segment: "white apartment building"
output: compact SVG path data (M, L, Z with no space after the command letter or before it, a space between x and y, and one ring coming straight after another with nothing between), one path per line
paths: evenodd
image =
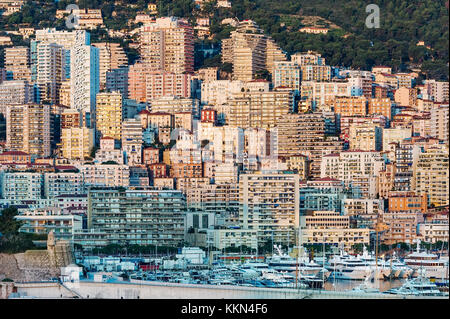
M242 229L207 229L207 245L211 247L215 247L216 249L221 250L230 247L237 247L244 246L248 247L252 249L257 249L258 245L258 238L256 230Z
M95 122L96 95L99 91L100 84L99 69L99 49L88 45L77 45L72 48L71 53L71 64L70 68L71 72L71 108L88 112L91 114L91 126L93 126Z
M37 200L42 198L42 194L43 176L41 173L32 173L20 172L14 173L2 172L0 176L1 176L1 198L9 200Z
M379 176L379 172L385 168L384 160L379 152L371 151L350 151L343 151L338 154L332 154L323 156L321 163L321 178L330 177L344 182L345 185L348 186L355 182L356 178L376 178ZM376 184L376 179L370 182Z
M434 106L431 110L431 118L430 122L431 136L438 138L442 140L448 144L449 142L449 104L444 105Z
M16 81L5 81L0 84L0 113L6 115L6 107L13 104L26 104L34 102L34 93L33 86L27 81L18 80Z
M139 119L127 119L122 122L122 149L127 165L132 166L138 165L142 163L142 146L143 142L142 137L142 128L141 123Z
M275 171L265 173L259 172L252 174L241 174L239 184L239 199L240 203L239 212L239 220L243 230L257 230L258 243L265 243L272 240L275 243L286 243L295 244L297 231L299 226L299 211L300 205L299 190L299 174Z
M60 195L70 195L81 194L85 193L85 190L83 181L83 177L81 173L69 172L60 172L56 173L44 173L44 196L47 198L54 198Z
M129 178L130 174L128 165L102 164L86 164L78 167L80 171L83 175L85 185L88 186L129 186Z
M64 65L66 52L63 46L53 43L42 42L37 44L36 75L36 81L39 91L39 99L40 103L45 102L55 104L59 103L60 89L62 82L65 78Z
M269 82L265 81L252 81L246 82L238 80L215 80L217 81L202 82L201 87L201 100L202 104L208 104L216 106L226 104L233 94L242 92L242 90L247 91L258 91L269 92Z

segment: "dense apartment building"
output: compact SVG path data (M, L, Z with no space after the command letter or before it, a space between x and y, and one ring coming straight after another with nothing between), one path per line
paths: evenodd
M65 64L65 56L66 52L63 46L53 43L41 42L36 45L36 53L37 57L35 62L36 74L36 83L38 87L39 97L40 104L41 103L59 104L60 92L61 85L65 77L64 62Z
M23 224L19 227L19 232L38 234L48 234L51 230L54 234L56 239L61 240L66 240L70 241L73 240L73 235L75 230L82 230L83 216L71 214L57 207L44 207L46 208L27 209L19 215L14 218Z
M417 97L418 93L416 88L410 88L402 87L395 91L394 98L395 102L400 106L415 107L417 106Z
M4 55L4 66L7 73L11 73L9 77L12 80L21 80L31 82L30 52L29 47L17 46L13 47L5 48Z
M346 151L343 151L338 154L332 154L323 156L321 164L321 178L329 177L343 181L346 186L353 187L360 190L366 198L375 198L378 192L378 180L379 172L384 169L385 163L379 152L355 150L350 150Z
M382 115L386 117L387 119L391 119L392 109L391 111L392 105L392 101L388 98L370 98L368 101L368 114L371 115Z
M330 102L334 109L334 112L342 116L353 116L357 115L362 116L366 116L367 112L367 106L368 102L366 97L358 97L354 96L348 97L341 97L337 96Z
M107 92L111 92L118 91L123 95L124 99L128 99L128 94L129 94L128 90L129 74L129 67L121 67L119 68L113 69L109 71L106 71L105 80L105 88ZM100 81L100 85L102 84Z
M248 81L253 80L259 71L267 70L272 74L274 70L275 62L280 61L286 61L286 56L270 37L266 36L262 30L252 20L242 20L239 24L236 30L231 32L230 38L222 40L222 63L232 63L233 67L233 79L237 80Z
M427 202L426 195L417 195L413 192L391 192L389 195L387 212L384 212L382 220L384 224L386 224L388 228L383 234L381 238L385 244L395 244L399 242L413 243L417 236L417 225L423 221L423 214L427 208Z
M369 228L374 229L377 222L378 218L382 216L384 212L384 200L380 199L347 198L343 200L343 210L345 215L350 217L350 221L358 228Z
M93 46L99 49L99 68L100 86L100 90L104 90L106 88L107 78L107 73L120 68L128 66L128 60L127 56L122 48L119 43L102 42L100 43L92 43Z
M239 215L239 219L243 229L256 230L258 238L258 243L262 244L273 240L274 243L288 243L292 244L296 243L298 227L299 227L299 176L290 172L282 172L264 173L260 172L253 174L241 174L239 184L239 198L240 204Z
M338 212L330 211L314 211L306 215L301 217L303 226L301 230L302 243L307 244L335 244L344 246L346 248L350 248L356 244L368 244L370 240L370 230L367 228L350 228L350 216L341 216Z
M310 101L314 106L313 110L321 110L327 107L331 109L332 104L332 100L336 97L351 97L351 87L348 81L342 80L334 80L329 82L303 81L301 84L301 97L303 100ZM355 99L359 99L356 96Z
M76 172L58 172L56 173L44 173L44 184L43 191L45 198L55 198L62 195L78 195L85 194L86 188L85 190L82 173Z
M146 77L146 101L151 101L154 99L160 98L166 96L170 96L191 97L191 75L187 73L177 73L162 71L150 71Z
M315 81L319 82L326 81L330 81L331 79L331 67L326 65L302 65L300 66L301 72L301 81Z
M371 123L359 124L360 123L350 125L349 132L349 148L353 150L372 151L381 151L382 147L382 134L383 130L379 125Z
M43 191L42 187L44 182L42 173L34 173L21 172L17 173L9 172L1 172L1 198L9 200L36 200L41 199L43 195Z
M157 18L154 22L147 24L141 27L139 35L140 39L140 52L142 63L146 66L149 71L163 71L175 74L190 73L194 73L194 38L193 29L186 20L173 17L164 17L162 18Z
M100 149L96 151L95 156L95 162L97 163L114 162L120 165L124 165L124 155L121 149L115 149L116 140L111 137L101 137L100 140Z
M373 92L373 81L371 76L369 75L357 74L359 75L352 75L349 79L348 77L348 82L350 86L350 90L351 96L363 96L369 99L372 98Z
M424 98L427 99L433 100L435 102L444 103L448 103L449 101L449 82L439 81L433 79L431 80L426 80L424 81L425 91Z
M125 159L125 163L130 166L138 165L142 163L142 143L143 145L142 136L142 128L140 120L136 119L125 119L122 124L122 150L124 154Z
M109 244L150 245L169 246L176 247L184 241L184 227L186 204L183 194L179 191L174 190L120 189L94 188L89 191L88 200L88 230L103 231Z
M26 104L35 102L34 95L33 85L27 81L18 80L16 81L5 81L2 83L0 83L0 113L6 116L6 107L15 104Z
M46 43L48 44L53 43L62 46L66 51L64 64L65 78L68 79L71 77L71 56L68 51L77 46L88 45L90 44L90 34L83 30L68 31L52 29L48 28L49 29L36 30L35 35L35 40L32 40L30 45L31 65L32 80L36 80L37 75L37 71L36 67L38 54L37 53L37 47L39 43Z
M293 98L292 91L288 90L273 90L275 91L263 92L249 92L235 93L229 101L229 107L230 111L227 115L227 124L231 126L235 126L243 128L262 128L267 129L275 127L277 119L291 112L293 108Z
M214 107L219 112L220 109L218 107L227 103L234 93L239 93L245 91L260 91L268 92L270 84L268 81L256 80L245 82L238 80L215 80L217 81L206 82L201 84L201 100L202 104L208 104Z
M116 140L120 141L122 138L123 105L123 98L120 92L113 92L109 93L101 93L97 94L96 103L96 121L97 141L102 137L110 137Z
M300 195L300 216L304 216L307 212L316 211L334 211L342 213L344 212L343 206L343 201L347 198L358 198L357 194L353 194L351 189L345 187L343 183L337 179L327 178L320 178L322 179L309 180L300 182L299 197Z
M274 87L285 87L290 88L298 95L300 94L301 86L301 67L296 63L292 61L276 61L274 68L273 81Z
M62 157L73 160L74 159L84 160L86 158L90 157L91 151L94 146L94 130L86 127L70 127L66 128L62 128L61 133L61 143Z
M151 100L151 111L154 112L171 113L169 114L182 113L190 113L195 116L199 117L199 110L200 108L198 100L189 98L185 98L178 96L167 96Z
M7 149L25 152L33 156L37 156L46 157L51 155L51 123L50 106L46 105L30 104L26 104L24 105L14 105L7 107L6 114L6 136L7 134L6 143Z
M100 89L99 49L89 45L76 45L71 49L70 66L71 94L71 107L77 109L82 110L86 112L90 112L92 121L89 126L93 126L95 122L95 116L96 96Z
M430 128L430 135L434 137L438 138L448 144L449 142L449 104L436 106L431 109Z
M311 51L306 51L308 52L301 52L291 55L291 61L299 65L325 65L325 58L322 57L319 53Z
M334 118L329 118L326 114L318 113L288 114L277 119L278 139L278 154L281 156L288 156L301 154L307 156L311 163L309 170L311 178L320 178L320 164L322 157L328 154L340 152L343 148L343 142L336 137L331 135L334 126L333 122Z
M115 164L86 164L78 167L81 173L83 174L84 182L87 186L102 186L111 187L120 186L124 187L129 186L130 176L130 170L129 166L125 165Z
M430 148L424 152L419 154L418 159L414 167L414 172L412 182L412 188L419 194L426 194L428 199L428 205L441 206L449 205L449 193L450 189L449 184L449 157L448 146L441 145L437 147Z

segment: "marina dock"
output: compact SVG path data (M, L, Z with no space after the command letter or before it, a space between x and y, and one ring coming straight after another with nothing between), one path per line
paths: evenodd
M331 291L312 289L268 288L204 285L152 282L142 284L123 282L109 283L80 280L80 282L71 283L47 282L14 283L16 293L9 298L71 298L94 299L448 299L448 297L403 296L377 293L362 293L347 291Z

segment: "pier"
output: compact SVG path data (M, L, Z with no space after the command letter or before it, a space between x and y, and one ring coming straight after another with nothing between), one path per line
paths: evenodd
M17 298L70 298L93 299L448 299L448 297L427 297L403 296L375 293L359 293L348 291L331 291L311 289L266 288L187 284L152 282L143 284L139 283L120 282L114 283L87 281L83 281L72 283L44 282L14 283L16 294L10 297Z

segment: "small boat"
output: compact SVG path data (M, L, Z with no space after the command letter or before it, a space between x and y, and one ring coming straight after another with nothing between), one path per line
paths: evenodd
M359 285L355 287L351 290L351 292L360 293L380 293L380 290L376 288L372 287L369 286L369 277L367 277L362 284Z

